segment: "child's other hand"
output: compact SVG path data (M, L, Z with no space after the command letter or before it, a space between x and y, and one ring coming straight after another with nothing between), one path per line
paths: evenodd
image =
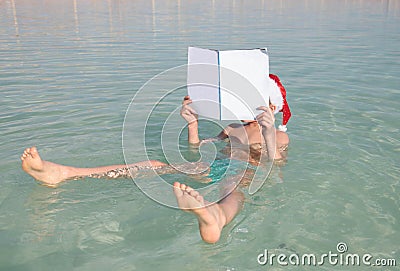
M265 128L269 129L274 127L275 118L273 113L269 107L263 106L261 106L256 109L265 111L256 116L256 118L259 124L264 128Z
M189 124L198 120L198 116L194 109L189 106L192 102L192 101L189 96L185 96L182 103L182 107L180 113L180 114Z

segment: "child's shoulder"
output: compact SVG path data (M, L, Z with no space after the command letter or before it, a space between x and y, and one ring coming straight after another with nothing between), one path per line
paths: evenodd
M288 145L290 140L289 141L289 137L287 133L279 130L276 130L276 139L279 145Z

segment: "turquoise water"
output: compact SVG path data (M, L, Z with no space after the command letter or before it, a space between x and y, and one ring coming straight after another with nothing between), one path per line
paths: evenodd
M346 242L349 252L397 259L397 267L373 268L379 270L398 270L400 258L399 143L400 109L400 3L395 1L350 0L346 1L148 1L39 1L2 0L0 4L0 151L0 270L310 270L308 266L259 266L256 257L266 249L272 252L321 254L336 250L338 242ZM287 166L275 170L263 188L253 196L247 195L243 211L224 230L219 244L207 245L201 241L194 216L160 205L147 197L128 179L111 181L88 179L67 183L55 189L41 186L20 169L19 156L26 146L36 145L44 159L75 166L93 166L123 163L122 130L125 113L133 96L147 81L160 72L186 63L187 47L191 45L208 48L227 49L269 47L271 71L280 76L288 92L288 99L293 115L288 125L291 141ZM158 136L148 138L150 158L163 159ZM173 92L166 107L174 110L184 94L184 90ZM164 119L154 117L148 128L150 134L157 135ZM216 135L218 129L206 123L200 127L202 137ZM313 269L346 271L347 267L326 264ZM182 174L168 177L186 181ZM143 160L145 154L137 152L137 161ZM350 270L366 270L361 266Z

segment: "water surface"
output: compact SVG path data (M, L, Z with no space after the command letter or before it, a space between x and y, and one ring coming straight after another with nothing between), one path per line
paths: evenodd
M395 258L400 262L399 207L399 145L400 4L396 1L166 1L65 1L28 1L2 0L0 4L0 112L1 141L0 176L0 269L7 270L212 270L294 270L294 266L258 266L257 257L263 250L321 254L336 250L337 242L345 242L352 253L370 253L376 258ZM160 72L186 63L187 46L226 49L269 47L271 71L280 76L288 92L288 99L293 115L288 125L291 142L287 166L277 170L258 193L247 197L244 209L224 231L219 243L210 246L201 241L195 220L191 215L160 205L148 198L128 179L112 181L88 179L67 183L56 189L41 186L20 170L19 156L26 146L36 145L45 159L69 165L92 166L123 163L121 137L125 112L133 96L147 81ZM164 159L155 135L149 153L153 159ZM200 132L203 137L217 134L215 127L203 123ZM184 90L173 93L169 107L174 110L184 94ZM156 135L163 119L153 118L148 130ZM345 268L326 264L318 270L341 270ZM176 175L177 181L186 181L184 176ZM137 153L138 162L144 155ZM299 270L310 270L303 265Z

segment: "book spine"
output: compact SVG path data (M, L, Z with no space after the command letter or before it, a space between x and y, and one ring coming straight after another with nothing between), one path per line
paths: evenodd
M221 81L221 77L220 62L220 58L219 51L217 51L218 70L218 91L219 107L219 120L222 120L222 112L221 95L221 87L220 89Z

